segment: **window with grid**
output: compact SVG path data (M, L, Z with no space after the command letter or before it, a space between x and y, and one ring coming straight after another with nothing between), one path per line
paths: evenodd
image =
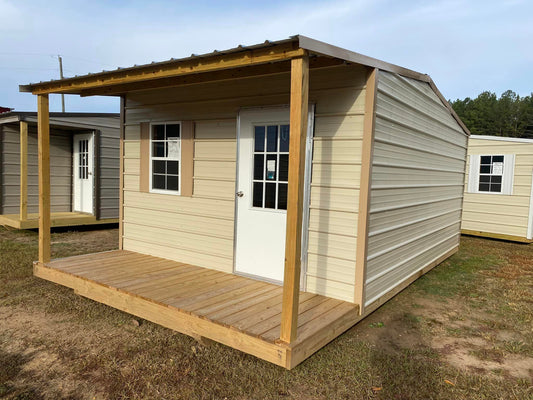
M160 124L152 124L151 129L150 141L151 151L151 190L156 191L172 192L179 194L180 182L180 170L181 152L180 129L181 127L179 123L162 123Z
M287 210L288 171L289 157L289 124L280 124L278 125L262 125L254 126L253 182L253 207L266 209Z
M483 192L489 192L502 193L502 183L504 172L504 155L486 155L484 156L480 156L479 183L478 191Z

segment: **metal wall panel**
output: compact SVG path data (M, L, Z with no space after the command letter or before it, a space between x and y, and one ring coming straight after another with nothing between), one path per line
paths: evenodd
M366 286L365 291L365 306L369 305L391 290L458 245L459 240L467 137L455 120L427 84L380 70L377 96L375 138L371 184Z

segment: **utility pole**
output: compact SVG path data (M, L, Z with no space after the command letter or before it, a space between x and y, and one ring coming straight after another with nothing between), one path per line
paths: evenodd
M64 78L63 73L62 58L59 54L58 57L60 73L60 78L62 79ZM65 103L64 94L61 94L62 110L63 114L65 111Z

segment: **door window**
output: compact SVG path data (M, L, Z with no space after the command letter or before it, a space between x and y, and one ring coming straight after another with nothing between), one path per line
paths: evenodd
M253 177L253 199L252 204L254 208L285 210L287 209L288 171L289 159L289 143L290 133L288 124L282 124L278 125L254 125Z
M79 156L78 161L79 175L79 179L84 179L84 180L88 179L89 173L89 167L88 163L89 157L89 150L88 146L89 144L89 140L85 139L83 140L79 140Z

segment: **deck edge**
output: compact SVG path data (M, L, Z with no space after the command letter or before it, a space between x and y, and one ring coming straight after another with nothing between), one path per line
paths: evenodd
M104 286L92 281L85 280L81 278L36 262L34 262L34 276L71 288L79 295L128 313L189 336L195 337L200 336L210 339L285 368L289 368L287 357L289 350L286 346L271 343L197 316L186 313L176 308L159 304L116 289Z

